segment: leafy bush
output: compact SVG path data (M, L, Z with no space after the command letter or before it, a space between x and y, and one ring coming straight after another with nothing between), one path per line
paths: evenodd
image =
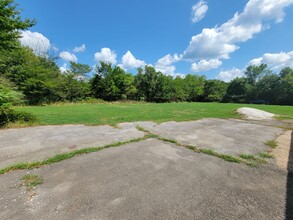
M20 111L16 111L12 110L8 116L11 123L12 122L33 122L37 120L36 116L33 115L33 114L26 112Z
M0 77L0 126L5 126L7 123L19 121L20 122L29 122L34 121L37 119L32 114L25 112L19 112L15 111L11 108L12 106L13 105L22 103L23 99L23 94L20 92L16 91L11 83L6 78L2 77Z
M37 118L32 114L27 112L17 111L14 110L9 107L5 108L2 105L0 108L0 127L2 127L9 123L10 122L14 123L17 122L27 123L28 122L33 122L37 121Z
M6 105L2 105L1 107L0 105L0 126L2 126L8 123L9 121L9 116L7 116L11 113L9 112L12 111L10 107Z
M12 83L7 79L3 77L0 77L0 108L4 106L5 108L15 104L20 104L23 100L23 94L20 92L15 90L15 89Z

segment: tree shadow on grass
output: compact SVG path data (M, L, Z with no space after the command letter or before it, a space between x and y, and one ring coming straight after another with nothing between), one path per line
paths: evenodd
M289 154L288 163L288 168L287 185L287 189L286 206L286 220L292 220L293 218L293 130L291 133L291 142Z

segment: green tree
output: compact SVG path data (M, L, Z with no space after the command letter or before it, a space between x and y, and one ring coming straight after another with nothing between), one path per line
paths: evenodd
M164 75L163 73L158 72L158 75L156 87L156 92L154 97L154 101L157 102L167 102L174 101L175 97L173 85L173 80L171 76Z
M247 79L248 79L248 83L252 84L253 86L262 76L263 75L269 70L267 70L267 66L266 64L262 64L258 66L254 65L251 65L247 67L245 72L244 73Z
M62 79L59 69L54 60L46 57L40 57L36 55L28 48L22 47L9 51L0 51L0 75L3 75L16 85L17 89L25 94L25 98L29 104L40 104L46 102L52 102L57 101L62 99L62 92L60 86L59 86Z
M155 96L157 91L157 84L158 72L156 72L154 68L149 66L146 66L144 69L144 73L136 75L141 78L139 80L140 82L138 86L138 90L141 91L144 97L145 101L152 102L156 101L155 100Z
M88 77L87 74L92 70L90 66L86 64L82 64L73 62L70 62L70 70L69 70L71 74L73 74L75 77L80 78L84 78L84 79Z
M7 106L11 106L15 104L19 104L23 102L23 94L20 92L16 90L16 89L10 81L2 76L0 76L0 107Z
M224 102L237 102L242 103L247 102L249 94L252 89L252 87L249 83L247 78L235 78L229 83L225 97L223 99Z
M181 101L186 101L188 97L187 91L184 88L184 79L180 77L176 77L173 81L173 85L174 95L172 100L170 101L183 102Z
M291 68L287 67L280 71L280 81L279 88L281 96L279 99L279 104L288 105L293 105L293 71Z
M9 117L13 110L11 109L12 105L21 103L23 98L23 94L20 92L16 91L16 90L12 83L7 79L2 76L0 76L0 126L2 126L9 122Z
M72 62L70 62L70 68L64 74L63 72L62 81L60 87L63 93L63 99L65 100L74 101L81 100L89 96L90 92L90 86L87 74L91 71L91 69L88 65Z
M257 98L260 99L268 101L271 104L279 104L280 102L280 100L283 94L282 93L281 87L280 85L281 81L279 76L275 74L267 74L261 78L256 84Z
M290 68L290 67L287 67L283 68L280 72L280 77L282 78L289 77L293 77L293 69Z
M218 102L222 101L227 91L228 84L223 81L219 80L207 80L205 81L204 90L204 101L211 102Z
M93 78L91 82L91 86L92 92L96 98L103 99L109 101L115 101L125 99L130 99L135 97L136 89L133 84L134 84L134 77L130 74L125 73L123 69L117 66L112 67L112 63L101 62L99 66L96 67L96 73Z
M19 6L13 2L15 1L13 0L1 0L0 3L0 50L5 50L14 48L18 46L19 46L19 44L17 40L20 38L20 30L25 30L32 26L36 24L35 20L32 20L28 19L22 20L20 16L21 10L17 8Z
M184 80L184 88L185 92L188 96L187 97L187 101L192 101L190 102L198 101L202 101L204 92L205 77L203 76L202 76L187 74Z
M138 92L140 99L140 100L144 100L150 102L166 102L170 101L174 99L174 95L173 80L171 76L167 76L161 73L162 72L157 72L153 67L149 66L145 66L144 71L142 71L142 69L137 70L139 71L135 78L135 84L137 87Z

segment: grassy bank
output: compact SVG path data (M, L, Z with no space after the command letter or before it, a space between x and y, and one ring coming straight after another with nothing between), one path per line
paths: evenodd
M280 115L282 119L293 119L293 106L275 106L263 105L241 104L208 103L165 103L161 104L147 103L102 103L100 104L74 104L60 105L38 106L19 107L15 109L33 113L38 119L40 124L45 125L79 124L96 125L104 124L115 125L122 122L143 121L153 121L157 122L172 121L186 121L195 120L203 118L240 118L235 112L235 109L242 107L251 107L263 110Z

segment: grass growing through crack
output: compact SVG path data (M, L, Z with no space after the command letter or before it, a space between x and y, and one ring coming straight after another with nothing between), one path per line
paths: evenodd
M181 144L175 140L162 137L156 134L154 134L147 130L139 126L136 126L137 130L145 132L146 134L144 137L122 142L118 142L110 144L104 146L96 147L85 148L72 151L67 153L59 154L41 161L19 163L11 165L0 170L0 175L4 174L11 171L20 170L39 168L39 167L56 163L72 158L79 155L93 153L105 149L113 147L117 147L123 145L131 143L138 142L151 138L154 138L166 142L172 143L178 146L184 147L198 153L202 153L217 157L229 162L239 163L241 162L246 164L250 166L255 166L259 163L263 163L265 161L252 155L243 154L237 157L230 155L218 153L210 149L200 149L194 146ZM263 158L274 158L274 156L268 153L259 153L259 156Z
M153 138L153 134L148 134L144 136L144 137L122 142L118 142L99 147L93 147L80 149L76 150L66 153L58 154L54 156L44 160L35 162L29 162L13 164L13 165L0 169L0 175L11 171L20 170L31 169L38 168L42 166L48 165L60 162L74 157L79 155L92 153L95 152L105 149L113 147L116 147L127 144L137 142L151 138Z
M272 148L276 148L278 145L278 144L275 140L272 140L265 142L266 145Z
M149 131L142 127L138 125L136 125L136 129L139 131L147 133L151 133Z
M218 153L210 149L203 149L205 148L200 149L194 146L181 144L177 141L173 139L169 139L167 138L161 137L158 135L154 134L147 130L137 125L136 128L140 131L147 133L149 135L153 135L153 138L155 138L162 141L172 143L177 145L178 146L184 147L195 152L200 153L208 154L208 155L217 157L229 162L239 163L241 162L249 166L255 167L259 164L261 163L265 163L266 161L262 159L256 157L252 155L245 154L241 154L240 157L241 158L230 155Z
M181 146L181 144L179 144L176 140L172 139L165 138L153 133L152 133L146 129L142 127L137 125L136 128L137 130L147 133L149 135L153 135L153 138L155 138L162 141L171 143L175 144L179 146Z
M263 152L258 154L261 158L265 158L272 159L274 158L274 155L271 154L266 152Z
M162 137L160 137L156 138L162 141L175 144L179 146L181 146L181 144L179 144L176 140L172 139L170 139Z
M202 148L203 149L199 149L200 152L206 154L220 158L225 160L225 161L237 163L239 163L242 161L238 158L230 155L218 153L210 149L206 149Z
M38 185L39 185L43 183L43 179L37 175L29 174L28 174L24 176L20 179L23 180L23 185L26 186L27 189L30 190L37 186Z
M251 166L257 166L259 164L263 164L267 162L267 161L256 156L251 154L242 154L238 155L245 161L242 162L244 162Z
M195 152L200 153L200 150L196 147L191 145L188 145L184 146L184 147Z

